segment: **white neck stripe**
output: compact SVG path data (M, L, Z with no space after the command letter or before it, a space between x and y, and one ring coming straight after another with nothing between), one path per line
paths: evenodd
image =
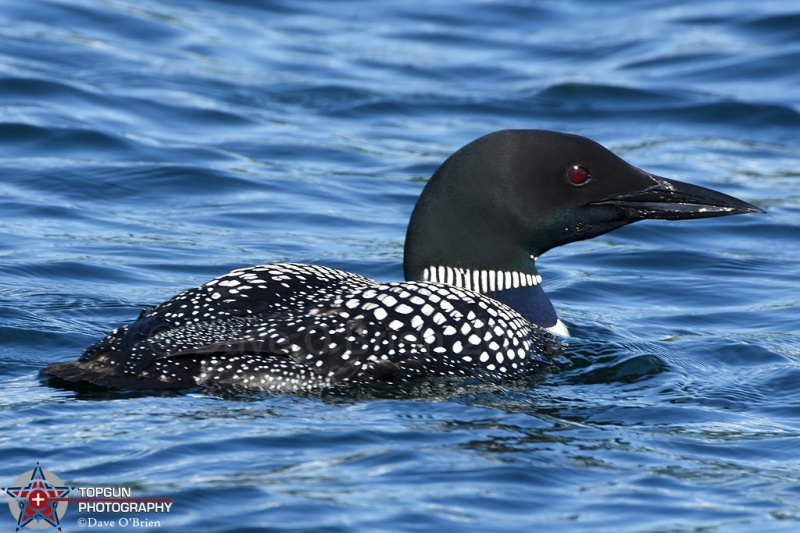
M473 270L443 266L431 267L424 268L422 279L425 281L445 283L484 293L529 286L535 286L541 283L542 279L540 275L529 274L515 271Z

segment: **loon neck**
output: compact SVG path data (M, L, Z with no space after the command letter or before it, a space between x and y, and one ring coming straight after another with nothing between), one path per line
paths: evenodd
M517 311L528 321L560 335L569 336L566 326L559 320L555 310L541 285L542 279L531 262L527 272L500 270L482 270L443 266L430 266L423 269L422 276L423 281L437 282L460 287L484 294L509 306Z
M422 281L438 282L461 287L485 294L492 292L537 286L543 281L534 268L533 273L514 271L484 270L477 270L446 266L429 266L424 269L422 275Z

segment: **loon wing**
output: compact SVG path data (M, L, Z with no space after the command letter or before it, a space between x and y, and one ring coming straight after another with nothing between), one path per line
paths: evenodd
M560 343L555 336L528 322L512 309L479 293L435 283L406 282L372 286L353 291L272 318L248 317L237 323L226 321L231 328L229 338L209 345L170 353L153 363L177 372L189 361L197 367L197 384L268 390L290 390L351 382L402 382L431 375L478 378L494 382L522 377L547 363L544 356Z
M181 367L159 370L156 363L170 354L192 351L205 351L207 347L232 338L248 324L245 318L257 316L263 320L332 296L343 291L375 284L374 280L328 267L290 263L257 266L235 270L197 287L185 291L147 312L143 312L134 323L115 329L97 343L87 348L78 360L64 363L54 363L43 369L43 373L69 381L81 381L103 386L129 388L182 388L196 386L196 381L191 374L196 364L186 357Z
M377 284L374 280L347 272L327 267L295 263L278 263L237 269L197 287L186 290L148 312L143 316L164 318L171 326L179 327L189 323L208 322L217 318L234 316L270 315L297 309L324 298L328 298L345 291Z

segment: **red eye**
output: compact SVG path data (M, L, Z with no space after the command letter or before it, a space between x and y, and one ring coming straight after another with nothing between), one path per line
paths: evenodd
M591 177L588 170L583 167L578 165L574 165L568 169L567 174L568 179L571 185L576 186L583 186L591 180Z

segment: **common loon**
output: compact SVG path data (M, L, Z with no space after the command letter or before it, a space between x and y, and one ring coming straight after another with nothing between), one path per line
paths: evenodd
M385 283L327 267L290 263L240 268L181 294L142 314L131 324L117 328L86 350L77 361L53 363L42 371L45 375L107 387L134 389L213 388L283 392L322 388L340 384L378 382L399 383L431 376L469 377L492 382L523 378L547 363L547 352L557 335L569 335L543 290L534 259L556 246L590 238L643 219L693 219L764 211L760 208L716 191L652 175L633 166L595 142L577 135L538 130L504 130L481 137L455 152L438 168L421 193L409 222L404 253L405 282Z

